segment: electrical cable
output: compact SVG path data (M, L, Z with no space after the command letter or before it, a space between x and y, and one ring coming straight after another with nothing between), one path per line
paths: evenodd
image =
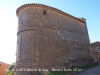
M98 37L100 36L100 33L98 36L91 40L89 41L92 41Z

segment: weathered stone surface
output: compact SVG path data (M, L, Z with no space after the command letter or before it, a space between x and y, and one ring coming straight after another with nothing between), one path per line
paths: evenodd
M91 51L89 52L91 57L95 60L95 63L99 63L98 62L100 63L100 42L98 40L97 42L91 43L91 47L90 45Z
M68 60L74 60L84 58L88 58L89 54L89 49L88 47L90 43L89 44L89 39L87 30L86 23L85 21L78 18L76 18L70 15L58 10L54 8L49 7L44 5L34 4L28 4L30 5L25 5L21 7L17 10L18 22L18 32L17 34L18 38L17 59L16 68L29 68L33 69L38 68L43 68L52 69L53 67L56 68L61 68L65 67L64 63L68 61L69 63L70 61ZM67 65L68 67L70 66L68 65ZM20 75L22 74L17 74ZM78 61L80 62L82 61ZM79 64L81 63L77 63ZM71 63L70 65L72 65ZM24 75L23 73L22 75Z

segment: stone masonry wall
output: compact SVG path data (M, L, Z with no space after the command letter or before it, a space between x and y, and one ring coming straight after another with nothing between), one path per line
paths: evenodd
M83 58L85 57L88 58L88 54L89 48L88 49L89 43L89 39L87 30L86 23L81 22L77 20L61 14L52 10L41 7L26 7L19 11L18 16L18 39L17 46L18 46L17 50L17 54L16 67L17 69L22 68L32 68L30 69L37 68L46 68L50 69L54 67L55 68L60 68L64 67L64 63L71 59L72 60Z
M91 57L96 61L94 62L99 62L100 64L100 42L98 40L97 42L91 43L91 49L90 53Z

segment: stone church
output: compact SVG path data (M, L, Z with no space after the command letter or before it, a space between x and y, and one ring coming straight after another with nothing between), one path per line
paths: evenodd
M78 18L64 12L55 8L48 6L40 4L26 4L19 7L16 12L18 19L18 23L17 42L17 50L16 67L17 71L16 74L19 75L26 75L22 71L18 71L24 68L32 69L45 68L50 70L53 68L58 68L58 69L66 67L70 67L73 65L85 65L89 63L87 60L89 60L89 48L90 44L87 27L86 22L87 21L83 18ZM25 73L28 75L27 72ZM84 62L83 60L84 58Z

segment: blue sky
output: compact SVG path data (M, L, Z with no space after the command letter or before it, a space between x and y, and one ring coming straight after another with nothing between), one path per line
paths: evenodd
M0 37L0 60L10 64L11 63L15 61L16 60L15 55L16 51L16 47L17 35L16 36L17 30L18 20L16 19L18 19L16 15L16 9L20 6L24 4L31 3L37 3L44 4L49 6L54 7L63 11L67 13L76 17L82 17L86 19L88 31L89 37L91 42L100 41L100 0L0 0L0 34L1 32Z

